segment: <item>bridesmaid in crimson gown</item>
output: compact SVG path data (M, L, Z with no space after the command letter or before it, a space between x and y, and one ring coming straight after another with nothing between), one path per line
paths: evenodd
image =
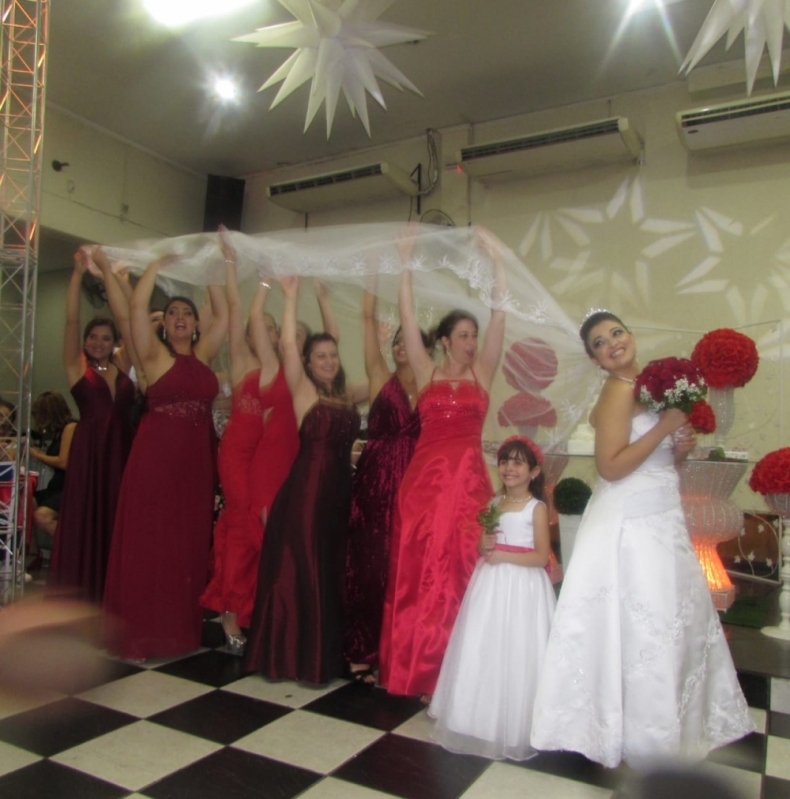
M280 367L264 323L263 308L269 287L264 281L260 283L251 303L248 330L245 334L236 275L236 253L224 235L219 233L226 266L226 286L229 314L230 377L233 387L232 410L219 447L218 468L225 504L214 529L211 578L201 598L201 606L219 612L229 649L236 654L241 654L246 640L240 629L249 625L253 605L263 530L259 511L252 505L253 483L253 463L261 449L260 444L263 431L263 418L260 397L261 387L271 383Z
M369 385L368 440L359 459L353 483L346 574L346 619L344 655L356 680L373 684L375 679L371 672L378 662L378 650L390 552L390 537L395 500L404 473L412 456L420 430L419 414L416 410L417 391L415 378L407 357L402 330L397 330L391 347L396 370L391 374L380 348L375 319L375 287L364 292L362 306L365 364ZM428 347L428 338L424 336L424 347Z
M481 351L477 347L478 326L475 317L464 311L452 311L441 320L436 333L446 356L438 368L424 350L414 312L410 272L405 268L401 274L400 313L408 356L420 390L418 402L422 428L415 452L404 476L398 496L393 529L391 556L380 651L380 682L393 694L419 695L427 702L434 691L449 636L477 558L479 530L476 516L493 492L481 445L482 429L488 405L488 391L502 353L505 319L504 311L493 309ZM497 296L504 297L505 285L499 248L488 234L480 242L492 259ZM410 242L404 239L400 248L404 265L411 259Z
M50 585L76 589L83 598L92 601L102 601L117 503L124 469L132 440L131 414L135 393L134 385L112 357L119 338L114 320L99 316L88 323L81 340L79 314L81 281L87 267L88 254L82 248L74 255L74 268L67 292L63 360L68 382L80 416L68 455L68 465L55 535L49 580ZM122 330L125 340L129 339L128 308L116 304L117 294L107 290L112 308ZM114 289L114 278L110 274L105 280ZM101 253L97 249L95 259L103 263Z
M281 338L284 374L291 390L295 415L299 426L300 449L290 473L276 497L268 519L261 557L255 608L245 655L246 670L261 672L266 678L299 680L317 684L326 683L343 673L342 638L343 587L351 484L350 450L359 428L359 418L346 387L334 337L326 333L310 336L304 346L304 362L296 344L297 277L282 278L285 303Z
M114 647L122 657L138 660L150 657L175 655L198 648L201 639L202 611L199 600L206 583L213 516L216 441L210 406L218 391L217 379L208 365L222 343L227 327L227 307L222 289L209 286L213 315L211 326L200 335L197 309L190 299L174 297L166 304L161 341L149 322L148 305L159 269L173 260L168 256L151 263L136 285L131 302L132 340L148 381L147 397L148 411L141 421L125 472L118 509L105 593L105 610L119 622L118 639Z

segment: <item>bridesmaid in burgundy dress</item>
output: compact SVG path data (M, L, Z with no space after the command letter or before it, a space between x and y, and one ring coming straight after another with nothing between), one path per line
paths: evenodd
M399 490L393 526L390 567L380 649L380 682L393 694L418 695L428 704L435 687L447 643L467 585L476 562L479 531L476 515L493 493L482 451L481 435L488 404L488 392L500 358L504 338L505 312L493 309L482 348L478 351L478 326L475 317L464 311L452 311L441 320L436 333L446 356L438 368L424 350L414 312L410 271L403 269L400 286L400 313L407 352L419 389L418 406L422 423L420 438ZM497 296L504 297L505 281L498 246L488 234L480 242L492 259ZM410 242L403 240L401 257L404 265L411 259Z
M123 657L136 660L159 656L171 656L198 648L201 637L202 613L199 600L206 583L213 516L216 441L210 406L218 391L217 379L208 365L216 353L227 331L227 307L222 289L214 285L208 288L214 316L210 327L200 334L197 308L191 300L173 296L164 308L163 341L158 338L149 321L148 305L158 271L173 259L169 256L151 263L136 285L131 299L132 340L148 381L147 396L148 411L140 423L124 476L118 508L105 595L105 610L119 621L118 639L113 647Z
M80 415L70 449L52 556L49 583L54 586L77 589L80 596L91 601L102 601L117 504L123 473L132 440L131 413L135 392L133 383L113 359L113 349L120 340L115 322L108 317L96 317L88 323L81 339L79 313L81 281L87 268L88 254L82 248L74 254L74 268L66 296L66 319L63 348L63 360L68 382ZM128 309L123 301L116 303L118 293L107 292L125 339L129 340ZM96 262L102 262L101 250L95 250ZM109 275L106 282L115 289L114 277Z
M398 489L413 452L420 430L419 414L416 410L417 389L413 371L408 361L402 329L397 330L391 346L396 371L391 373L380 349L375 318L375 287L364 292L362 309L365 365L368 379L370 408L368 419L369 439L359 459L353 483L346 574L346 621L344 651L351 675L358 681L374 684L373 668L377 665L379 642L389 560L392 517ZM428 338L423 334L424 347L428 347Z
M350 450L359 428L359 417L348 393L334 338L326 333L310 336L304 346L304 362L296 344L297 277L282 278L285 301L281 340L285 376L291 391L300 437L300 452L270 511L262 550L255 607L245 657L245 668L262 673L266 678L300 680L319 685L343 674L342 637L343 592L351 482Z

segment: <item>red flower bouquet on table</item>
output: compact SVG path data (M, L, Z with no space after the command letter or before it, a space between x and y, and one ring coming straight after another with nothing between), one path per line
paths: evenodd
M636 379L634 391L638 401L655 411L659 411L672 408L678 408L688 414L692 412L693 406L705 397L707 390L705 380L692 362L687 359L669 357L649 362Z
M761 460L756 463L749 481L749 487L754 491L763 495L774 494L790 494L790 446L767 453Z
M690 359L700 371L708 385L713 388L742 387L755 375L759 362L759 357L754 341L746 335L730 329L717 329L704 335L695 346Z
M696 431L703 434L707 434L715 432L716 428L716 419L712 408L705 400L701 400L694 404L689 418L689 422Z

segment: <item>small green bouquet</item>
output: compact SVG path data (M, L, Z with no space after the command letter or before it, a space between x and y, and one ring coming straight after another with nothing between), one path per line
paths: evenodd
M491 502L485 505L477 515L477 520L487 535L491 535L496 533L499 528L499 524L502 512L498 504Z

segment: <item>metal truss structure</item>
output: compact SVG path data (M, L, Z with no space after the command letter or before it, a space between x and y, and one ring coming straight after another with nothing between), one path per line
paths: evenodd
M49 0L0 0L0 136L2 143L0 174L0 397L15 408L15 417L6 421L0 407L0 605L15 599L24 591L25 532L32 509L28 500L32 479L27 477L27 437L29 433L38 253L39 212Z

